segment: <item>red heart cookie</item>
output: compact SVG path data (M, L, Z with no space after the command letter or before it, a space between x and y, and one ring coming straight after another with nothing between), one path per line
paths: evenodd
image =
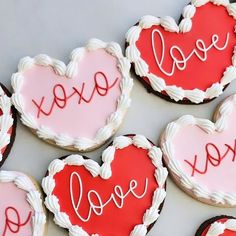
M179 25L177 25L174 19L170 17L157 18L153 16L144 16L137 25L133 26L128 32L126 37L127 43L126 55L134 64L136 74L141 77L141 81L153 92L163 97L176 102L185 103L194 103L196 104L209 101L214 98L219 96L230 82L236 78L236 58L235 54L236 38L235 32L236 4L234 3L230 4L229 0L192 0L191 3L184 8Z
M0 187L1 191L0 200L0 236L43 236L45 232L46 222L46 214L44 206L42 201L41 194L34 182L28 176L24 174L19 172L7 171L0 171Z
M14 142L15 138L16 124L17 124L16 111L13 109L10 97L9 98L10 94L9 92L1 83L0 86L0 166L2 166L8 155Z
M42 185L46 196L45 203L48 209L54 213L54 220L60 226L68 229L71 236L82 235L93 235L142 236L146 235L151 226L158 218L164 200L166 195L165 188L165 184L167 176L167 170L163 167L162 162L161 151L143 136L138 135L134 136L122 136L115 138L112 145L103 151L102 158L103 163L100 167L97 162L90 159L85 159L79 155L71 155L63 159L57 159L52 162L48 169L48 174L43 180Z
M236 206L236 128L235 124L236 114L236 94L226 99L216 110L214 118L214 122L204 119L196 118L190 115L183 116L177 120L168 124L161 138L161 147L164 154L164 160L174 180L182 189L195 198L205 203L227 207L231 207Z
M203 223L201 225L197 231L195 235L196 236L235 236L236 234L236 220L234 217L222 215L223 216L217 216L207 220Z
M92 39L85 47L74 49L71 55L71 60L67 66L63 62L54 59L46 55L39 55L33 58L27 57L22 59L19 64L17 73L13 74L12 79L12 85L14 92L12 99L13 103L20 114L22 122L41 138L51 143L66 149L84 151L88 151L97 148L110 138L118 129L130 104L130 93L132 89L133 83L129 73L130 67L130 61L123 56L120 46L115 42L106 43L96 39Z

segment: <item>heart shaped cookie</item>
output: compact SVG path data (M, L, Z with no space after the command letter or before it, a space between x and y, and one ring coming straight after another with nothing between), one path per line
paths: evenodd
M17 123L16 112L12 105L9 91L0 82L0 166L2 166L8 155L10 151L15 139L16 125Z
M171 101L182 103L192 103L196 104L209 101L214 98L218 97L229 83L236 78L236 57L235 53L236 39L235 28L236 20L236 3L230 4L229 0L192 0L190 4L185 7L179 24L177 25L174 19L168 16L167 17L159 18L152 16L144 16L137 25L133 26L128 32L126 36L127 45L126 54L134 65L136 74L140 77L141 82L151 91Z
M226 99L216 110L214 118L214 122L204 119L196 118L190 115L183 116L177 120L168 124L161 138L161 147L164 154L164 160L174 180L182 189L195 198L206 203L216 205L228 207L236 206L236 184L235 180L236 176L236 128L235 124L236 114L236 94Z
M236 234L236 220L234 217L230 216L220 215L222 216L217 216L210 219L209 219L203 223L202 224L197 231L195 235L196 236L235 236Z
M162 164L162 155L160 149L156 147L143 136L137 135L135 136L121 136L114 139L113 144L103 151L101 167L97 162L90 159L86 159L79 155L71 155L65 158L54 160L49 166L47 175L42 182L43 189L46 194L45 204L50 211L54 213L54 219L57 224L62 227L68 229L71 236L81 235L86 236L91 235L144 236L159 216L166 195L165 188L165 184L167 176L167 171Z
M43 236L45 232L46 216L45 209L41 198L41 194L33 180L23 173L10 171L0 171L0 188L1 192L0 199L0 235L5 236Z
M73 51L71 55L71 60L67 66L63 62L54 59L46 55L39 55L33 58L27 57L22 59L19 64L17 73L13 74L12 79L12 85L14 92L12 99L13 103L20 114L22 122L41 138L51 143L66 149L84 151L88 151L97 148L110 138L118 129L130 104L130 93L132 89L133 83L129 73L130 69L130 64L129 60L123 57L120 46L115 42L105 43L96 39L91 39L85 48L78 48Z

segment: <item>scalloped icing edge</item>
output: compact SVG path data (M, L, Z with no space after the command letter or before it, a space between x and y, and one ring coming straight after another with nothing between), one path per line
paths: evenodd
M11 134L8 133L8 132L11 127L14 129L14 122L13 115L11 99L8 96L4 91L0 85L0 110L2 110L2 114L0 117L0 141L1 139L0 146L0 150L1 150L8 146L11 142ZM3 160L4 154L0 153L0 162ZM12 131L14 134L14 130Z
M207 232L206 235L207 236L218 236L222 235L225 231L225 230L229 230L235 232L236 232L236 219L227 219L226 222L223 223L216 221L210 225L210 227Z
M202 234L206 231L207 227L208 229L206 233L206 236L218 236L222 235L225 231L226 230L230 230L234 232L236 231L236 221L235 217L227 215L219 215L206 220L200 225L195 235L196 236L202 236ZM224 220L223 219L227 220L223 223L219 221L222 220Z

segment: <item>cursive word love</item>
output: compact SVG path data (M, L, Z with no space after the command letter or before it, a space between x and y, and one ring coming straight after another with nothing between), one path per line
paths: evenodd
M87 198L85 202L89 201L88 202L89 206L89 210L88 211L87 216L83 217L79 212L80 205L82 204L83 190L83 186L82 181L80 176L77 172L73 172L70 177L70 195L73 208L76 214L80 220L84 222L88 222L90 219L93 213L98 216L102 215L104 211L104 208L113 203L116 207L120 209L123 208L124 204L124 200L130 195L138 199L142 198L146 195L148 186L148 180L146 177L145 181L145 185L142 194L138 194L134 191L138 186L138 184L136 180L131 180L129 184L129 188L125 193L121 187L122 186L116 185L114 188L114 193L111 193L110 197L106 200L105 201L100 197L99 193L94 190L92 190L88 191L86 198ZM73 188L75 179L79 184L79 193L78 200L75 199L74 188Z
M18 211L13 207L7 207L5 210L5 224L4 229L2 235L3 236L11 235L13 234L17 234L23 226L24 227L30 221L32 214L32 212L29 213L26 219L22 220ZM10 234L7 233L10 232ZM1 220L3 220L2 218Z
M97 94L103 97L107 95L110 89L114 87L118 80L118 78L116 78L114 82L110 84L105 74L104 73L99 71L95 73L94 78L94 86L92 91L90 95L86 97L85 94L85 85L84 81L80 89L73 87L71 92L66 91L66 90L62 84L56 84L53 88L53 99L49 108L47 111L44 107L45 103L45 97L44 95L41 99L39 103L33 99L32 100L33 104L36 106L37 110L37 118L40 118L41 113L42 114L46 116L50 116L55 108L56 107L60 109L64 109L67 105L70 100L74 97L77 97L78 101L78 105L82 103L82 102L86 103L90 103L96 94Z
M201 169L197 167L199 159L201 160L199 161L203 160L202 158L198 158L198 157L199 156L195 155L193 163L192 163L187 160L183 160L192 168L192 172L191 176L194 176L196 172L199 174L203 174L207 173L208 169L209 169L209 165L216 167L220 166L222 162L226 157L231 158L231 162L235 162L236 158L236 139L234 142L234 146L231 146L227 144L223 144L226 148L226 150L222 152L219 149L215 144L211 143L206 144L205 148L206 154L205 163L203 169Z
M194 56L200 60L200 61L204 62L206 61L208 57L208 53L211 49L215 49L219 51L221 51L225 50L229 42L229 38L230 34L228 32L224 41L225 42L219 43L219 37L217 34L213 34L211 38L211 44L207 46L205 42L201 39L198 39L195 44L196 49L195 47L188 55L185 55L181 48L175 45L172 46L169 51L168 55L170 55L172 65L171 63L170 69L171 68L169 71L163 68L163 64L165 63L166 55L166 48L164 37L160 30L156 29L155 28L152 32L151 38L152 48L156 63L161 72L168 76L172 76L175 72L176 68L181 71L185 70L187 66L187 62ZM161 54L160 59L158 58L155 45L157 41L157 37L159 38L161 45ZM219 45L222 44L222 46Z

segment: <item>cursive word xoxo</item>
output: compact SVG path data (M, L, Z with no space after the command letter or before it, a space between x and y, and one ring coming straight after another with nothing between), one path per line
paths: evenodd
M192 163L187 160L183 160L192 168L192 172L191 176L194 176L196 171L199 174L203 174L207 173L209 166L210 165L214 167L216 167L220 166L223 160L228 156L229 159L231 156L231 161L234 162L235 162L236 158L236 140L234 141L234 145L233 147L227 144L223 145L227 148L226 149L224 152L220 152L219 148L214 144L212 143L205 144L207 145L205 147L206 155L204 167L201 171L201 169L197 167L198 163L198 157L199 156L195 155L193 163ZM200 159L201 161L202 159L202 158Z
M188 55L185 55L181 48L175 45L173 45L170 49L169 54L171 58L172 62L171 68L170 71L165 70L163 67L166 55L166 51L164 37L161 32L160 30L156 29L152 31L151 40L153 53L155 58L156 63L159 68L161 72L168 76L172 76L174 73L176 68L181 71L185 70L187 65L187 62L194 56L195 56L204 63L207 59L208 54L207 56L208 51L214 48L219 51L221 51L225 50L229 42L229 33L227 33L223 46L219 46L219 37L217 34L213 34L211 39L211 43L208 47L202 39L198 39L195 44L196 49L195 47ZM159 37L161 45L161 54L160 59L158 58L155 45L157 36ZM176 57L178 54L178 58Z
M93 213L98 216L102 215L105 207L109 204L113 203L116 207L120 209L123 208L124 202L124 201L129 195L133 195L134 198L140 199L144 197L146 195L148 186L148 181L147 177L145 180L145 184L144 189L142 194L138 194L134 191L138 186L138 184L136 180L131 180L129 184L129 188L125 193L121 187L122 186L116 185L114 188L114 193L111 193L111 194L108 200L104 201L100 197L99 193L94 190L92 190L88 191L87 198L89 204L89 208L88 213L86 217L81 216L80 212L79 214L79 209L82 201L83 193L83 186L82 181L80 176L77 172L73 172L70 177L70 195L73 208L76 214L80 220L84 222L88 222L90 220L92 213ZM75 199L74 192L73 188L75 179L76 180L77 180L79 184L79 194L77 202Z
M83 81L81 89L75 88L77 87L72 87L72 92L68 93L62 84L56 84L53 88L53 100L51 103L50 107L47 111L43 108L45 101L45 95L41 98L40 102L36 102L33 98L32 101L37 108L37 118L39 118L41 114L45 115L46 116L50 116L52 113L55 107L62 109L66 107L68 103L71 98L77 96L78 100L78 104L81 104L82 102L86 103L90 103L94 97L96 93L101 96L106 96L108 93L110 89L114 87L118 80L118 78L116 78L114 82L110 85L106 75L102 72L96 72L94 76L94 86L92 91L90 95L86 97L84 93L85 93L84 88L85 90L85 84Z
M3 236L7 236L8 234L6 233L10 232L12 233L8 235L17 234L20 230L23 226L24 226L29 222L31 218L32 212L30 212L25 220L22 220L18 211L13 207L7 207L5 210L5 224L4 229L2 235Z

